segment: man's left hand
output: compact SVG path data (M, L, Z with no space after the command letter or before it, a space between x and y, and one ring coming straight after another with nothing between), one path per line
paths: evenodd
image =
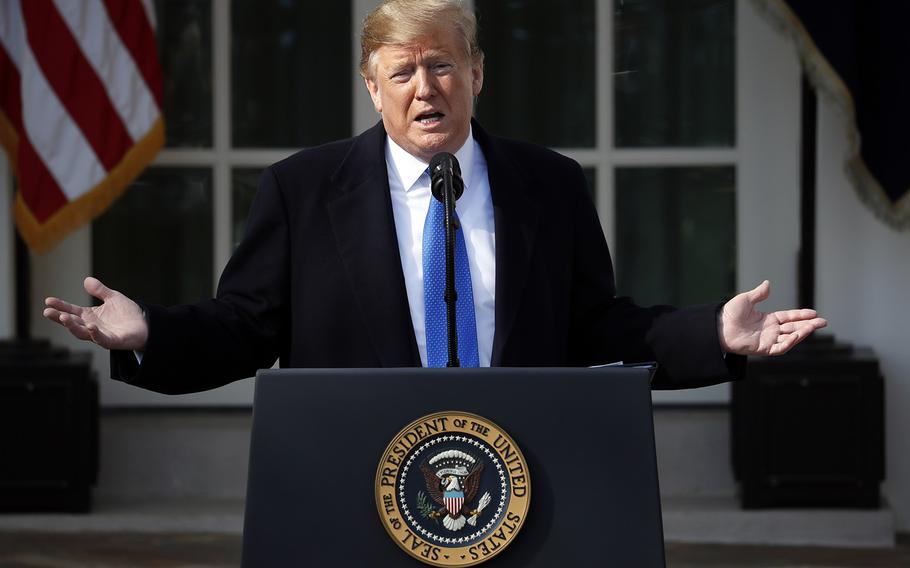
M757 305L769 297L770 291L770 282L766 280L754 289L737 295L724 305L718 318L719 334L722 348L725 352L743 355L779 355L784 354L816 330L824 327L828 324L825 319L818 317L816 311L811 309L795 309L766 313L757 309Z

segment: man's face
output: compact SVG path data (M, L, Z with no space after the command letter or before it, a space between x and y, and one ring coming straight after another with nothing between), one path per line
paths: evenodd
M429 161L437 152L456 152L466 140L469 131L473 97L479 94L483 80L482 60L472 61L465 53L464 46L454 30L438 28L407 46L383 46L376 51L371 76L365 80L376 110L381 113L386 132L395 142L413 156Z

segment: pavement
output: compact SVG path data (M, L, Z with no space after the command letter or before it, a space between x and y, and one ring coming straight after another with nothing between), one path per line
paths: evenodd
M0 568L218 568L239 566L241 551L241 535L222 533L184 533L76 532L54 533L34 531L2 531L0 535ZM685 544L667 543L667 563L670 568L910 568L910 536L899 537L896 547L873 549Z

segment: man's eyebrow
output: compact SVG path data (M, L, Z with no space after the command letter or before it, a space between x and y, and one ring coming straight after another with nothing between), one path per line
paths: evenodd
M399 58L394 58L389 61L385 66L386 71L390 73L394 73L400 71L409 67L413 65L413 59L408 57L403 57Z
M415 64L414 57L407 55L403 55L399 57L392 57L387 65L387 71L394 73L403 69L409 68ZM424 52L422 55L422 62L431 64L436 62L454 59L449 52L441 51Z
M424 52L424 59L449 59L454 57L448 51L442 50L435 50L431 51L429 50Z

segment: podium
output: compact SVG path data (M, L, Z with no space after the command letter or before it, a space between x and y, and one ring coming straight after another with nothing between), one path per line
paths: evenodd
M375 567L415 567L428 565L407 554L384 525L377 507L380 464L397 435L416 420L434 413L461 412L484 417L508 433L523 455L529 480L528 509L520 529L508 545L488 560L473 562L491 568L539 566L633 566L640 568L665 566L650 390L650 369L608 368L589 369L541 368L264 370L257 374L241 566L258 568L294 566Z

